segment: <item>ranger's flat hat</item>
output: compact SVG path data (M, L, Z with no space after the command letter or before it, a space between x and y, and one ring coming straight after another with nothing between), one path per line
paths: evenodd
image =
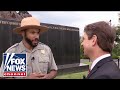
M40 29L40 33L42 33L48 30L49 29L45 26L41 26L40 23L36 18L32 17L27 17L22 19L20 27L18 27L14 29L13 28L13 32L17 33L18 35L19 33L20 35L23 30L32 29L30 28L35 29Z

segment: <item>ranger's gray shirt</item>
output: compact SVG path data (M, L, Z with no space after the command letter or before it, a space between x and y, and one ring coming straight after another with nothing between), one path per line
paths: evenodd
M49 72L51 70L58 70L57 66L54 59L51 49L46 45L40 42L38 44L32 51L29 50L24 46L22 40L21 42L14 45L7 49L8 50L4 53L11 53L22 54L27 53L27 75L31 75L29 74L36 72L41 73L45 73L45 74ZM1 77L3 74L3 63L2 61L1 70Z

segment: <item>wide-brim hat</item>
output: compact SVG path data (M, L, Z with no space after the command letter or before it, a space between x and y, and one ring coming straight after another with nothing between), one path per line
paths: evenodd
M40 29L40 34L48 30L49 29L45 26L40 25L40 23L36 18L32 17L27 17L22 19L20 27L18 27L14 29L13 28L13 32L17 33L18 34L22 34L20 33L24 30L31 29Z

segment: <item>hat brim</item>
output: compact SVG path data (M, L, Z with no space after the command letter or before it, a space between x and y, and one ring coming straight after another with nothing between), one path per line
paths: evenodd
M31 25L26 25L28 26L18 27L14 29L13 30L14 33L21 34L21 33L23 30L32 29L32 28L35 29L40 29L40 34L48 30L49 29L45 26L41 26Z

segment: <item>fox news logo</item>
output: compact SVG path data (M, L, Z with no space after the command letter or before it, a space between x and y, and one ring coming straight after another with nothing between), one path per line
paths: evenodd
M26 54L19 54L11 53L13 54L8 53L4 53L3 56L3 69L4 71L3 76L6 77L12 77L10 76L15 77L23 77L27 75L26 66Z

